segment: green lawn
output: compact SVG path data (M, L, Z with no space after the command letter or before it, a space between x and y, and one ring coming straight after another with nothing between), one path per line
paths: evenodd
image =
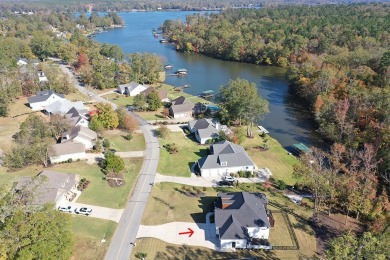
M166 144L170 144L174 143L177 145L179 152L176 154L169 154L165 148L161 148L160 153L160 158L158 168L158 172L162 174L168 175L172 175L185 177L189 177L191 173L190 168L192 164L202 157L206 156L208 152L208 147L206 146L200 145L196 142L191 140L182 133L180 132L170 132L166 138L159 138L160 144L162 146Z
M133 138L129 141L124 138L127 134L126 132L118 130L113 130L115 131L107 131L104 133L106 140L107 138L110 142L110 148L114 149L121 152L126 151L138 151L145 150L146 146L145 144L145 140L143 134L139 133L135 133L133 134Z
M170 99L174 99L180 96L184 96L185 97L192 101L194 103L200 102L203 103L205 102L210 103L209 101L200 97L196 96L184 92L179 92L175 91L173 86L165 84L161 84L160 86L157 86L157 89L166 89L168 92L168 96Z
M125 179L126 183L123 187L114 188L110 187L104 179L103 181L103 174L100 169L96 164L90 165L83 161L56 165L47 169L53 171L66 172L79 174L81 178L85 178L91 182L87 189L83 191L77 202L112 208L123 208L126 202L128 195L134 184L143 162L143 158L133 158L129 159L125 159L126 168L125 171ZM0 183L9 186L21 176L34 176L45 169L41 166L30 166L15 172L6 172L4 167L0 167Z
M249 155L259 168L263 168L266 167L270 169L272 173L272 177L275 179L282 180L288 184L291 185L296 182L292 176L294 164L298 163L298 159L292 155L288 155L288 153L277 140L267 135L267 145L269 146L269 150L265 151L260 151L257 147L263 143L263 139L259 135L257 132L254 135L254 139L246 138L245 142L242 144L247 151Z
M125 106L132 105L133 103L134 97L129 96L129 97L126 96L122 94L116 93L110 93L112 94L103 95L102 97L120 106L127 107Z
M155 185L149 198L146 209L143 216L142 224L147 225L157 225L176 221L191 222L205 222L205 215L209 210L209 204L213 202L216 197L216 192L211 188L196 188L205 194L203 197L189 197L183 193L183 187L187 187L191 192L197 192L190 186L168 183L160 183Z
M75 236L75 244L73 256L73 259L87 259L85 260L94 259L103 259L106 251L108 247L112 236L115 230L117 223L108 220L104 220L88 217L72 215L73 232ZM102 238L106 239L106 243L101 243Z
M163 114L162 116L163 108L162 106L161 108L156 111L140 111L136 113L140 115L140 116L146 120L163 120L164 118Z

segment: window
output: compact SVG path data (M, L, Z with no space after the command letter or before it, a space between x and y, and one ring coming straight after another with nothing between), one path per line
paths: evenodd
M227 161L223 161L222 163L221 161L221 166L227 166Z
M232 242L232 248L235 248L236 246L236 242Z

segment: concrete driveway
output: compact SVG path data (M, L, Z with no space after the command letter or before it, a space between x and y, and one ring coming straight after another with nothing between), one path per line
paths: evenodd
M123 212L123 209L115 209L86 204L78 203L67 203L62 206L68 206L66 205L72 206L73 209L83 207L91 208L92 210L92 214L87 217L90 217L97 218L101 219L110 220L117 222L119 222ZM73 212L72 214L77 214ZM85 215L80 215L83 216Z
M137 234L137 238L150 237L159 239L172 244L195 246L200 246L209 248L214 250L218 250L219 241L216 237L215 228L215 224L200 223L186 222L173 222L165 224L152 226L141 225L139 229ZM188 232L188 228L191 228L194 232L190 238L188 234L179 235L179 233L184 232Z

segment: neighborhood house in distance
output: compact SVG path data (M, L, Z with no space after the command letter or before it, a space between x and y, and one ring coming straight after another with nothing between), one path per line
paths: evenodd
M212 177L225 176L231 173L236 173L240 171L248 171L252 173L257 169L256 165L248 155L243 147L225 140L211 145L210 148L210 155L202 158L196 163L195 168L203 177Z
M174 117L172 118L178 118L191 117L193 113L194 105L191 101L187 99L183 96L181 96L177 98L173 100L172 99L172 104L169 110L170 115Z
M215 139L219 137L219 131L221 130L221 126L218 119L200 119L198 120L194 120L189 122L188 124L188 128L191 133L195 134L195 137L197 141L201 144L206 144L206 141Z
M270 219L273 224L273 219L266 207L268 202L265 194L260 193L238 192L232 192L228 193L219 193L218 196L215 207L215 217L216 233L219 238L221 249L237 248L258 249L272 249L272 247L268 241L270 229Z

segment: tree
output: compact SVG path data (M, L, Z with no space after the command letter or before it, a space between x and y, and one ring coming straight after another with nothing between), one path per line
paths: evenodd
M131 133L135 131L138 127L138 120L131 115L123 108L120 107L116 110L117 114L119 123L118 127L125 130L130 132Z
M55 42L51 39L51 37L45 34L40 32L41 33L36 33L32 38L30 44L30 45L32 52L40 58L46 58L52 56L54 56L56 48Z
M250 83L246 80L239 78L235 80L230 80L228 84L220 88L220 92L217 98L223 108L225 108L229 113L229 121L238 121L240 125L244 123L250 124L250 128L247 129L251 129L253 122L262 118L265 114L269 112L268 107L268 102L262 98L259 94L255 83ZM251 131L248 131L248 136L252 136Z
M9 106L10 100L8 96L4 91L0 91L0 116L2 117L6 117L8 114L9 110Z
M332 260L345 259L388 259L390 255L388 248L385 243L382 242L380 237L375 237L369 232L365 232L362 236L358 238L354 235L352 233L348 233L342 236L332 239L329 244L329 248L326 252L327 258Z
M119 123L118 117L117 115L110 104L106 103L99 103L95 105L98 110L97 120L99 120L102 124L105 129L113 129L117 127Z
M69 131L72 127L72 126L69 120L65 117L58 114L55 114L50 116L50 121L49 126L50 124L50 129L55 140L58 140L64 132Z
M133 105L139 110L142 111L145 109L146 105L146 99L145 95L141 94L139 94L134 97Z
M125 165L124 160L119 156L118 156L111 152L106 152L105 154L105 158L102 162L102 168L108 173L112 172L114 173L118 173L125 169Z
M136 258L144 260L147 256L147 253L143 252L138 252L135 254Z
M162 105L160 97L157 91L155 90L154 90L148 94L146 98L146 99L148 106L148 110L153 111L155 111L161 107Z
M90 119L89 128L92 130L100 134L104 131L104 127L102 122L99 119L97 115L95 115Z
M161 138L166 138L170 131L166 125L163 124L161 125L160 126L157 131L156 130L158 136Z
M74 241L71 230L71 219L69 215L59 212L51 205L46 205L42 208L29 206L28 201L32 201L32 193L26 190L16 193L3 188L1 189L0 200L1 215L0 220L0 239L2 247L2 253L9 259L69 259L72 254Z

